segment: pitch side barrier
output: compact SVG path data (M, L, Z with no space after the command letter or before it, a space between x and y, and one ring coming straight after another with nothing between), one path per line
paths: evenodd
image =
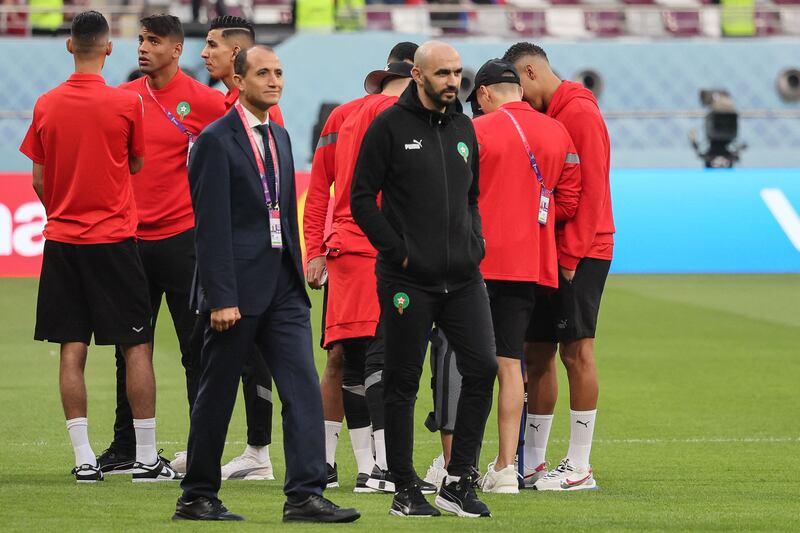
M693 170L689 169L623 169L611 171L612 197L617 232L612 273L800 273L800 168L776 169ZM0 173L0 277L21 276L38 276L43 243L44 208L34 195L29 173ZM302 217L309 177L308 173L297 173L297 189L300 221Z

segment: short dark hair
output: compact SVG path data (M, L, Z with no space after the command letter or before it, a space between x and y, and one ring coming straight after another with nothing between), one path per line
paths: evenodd
M418 44L411 42L400 42L393 47L388 56L387 63L408 61L413 62L414 60L414 56L418 48Z
M160 37L168 37L179 42L184 42L184 34L181 22L179 18L168 14L155 14L142 18L140 21L141 26L148 31Z
M529 42L518 42L510 47L505 53L502 59L510 63L514 64L520 59L526 56L536 56L544 58L547 61L549 61L545 52L541 47Z
M73 18L71 25L71 37L73 44L75 54L85 54L91 52L91 49L97 45L99 40L109 35L109 26L107 21L101 13L92 10L80 13Z
M247 20L241 17L231 16L219 16L210 21L209 30L221 29L223 37L226 38L237 35L248 35L251 42L255 43L255 30L253 24Z
M257 48L271 52L275 52L273 48L265 45L257 45L250 48L241 50L236 56L234 60L234 73L242 77L246 76L248 70L247 59L248 52Z

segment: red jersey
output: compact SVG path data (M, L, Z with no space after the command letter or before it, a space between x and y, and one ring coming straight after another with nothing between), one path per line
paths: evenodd
M558 238L564 242L564 246L559 245L559 264L573 270L583 257L612 260L615 229L613 219L609 177L610 165L610 142L605 123L593 94L581 85L570 81L563 81L557 90L548 106L547 114L564 124L574 143L581 160L582 187L581 200L573 221L558 232Z
M284 120L281 109L277 104L268 109L268 114L269 120L274 122L283 127L285 127ZM225 96L225 107L226 111L233 107L238 100L240 92L238 88L233 88L228 91Z
M513 102L502 105L501 109L474 119L474 125L479 145L480 177L479 207L486 244L486 255L481 264L481 270L485 279L532 282L549 287L558 288L558 261L556 245L556 225L574 216L580 195L580 168L575 148L564 126L558 122L534 110L525 102ZM545 187L553 191L548 217L545 226L538 223L541 188L518 130L505 111L511 113L522 129L542 175Z
M353 218L350 205L350 192L352 180L364 135L372 122L383 111L397 102L398 97L379 94L364 96L359 108L344 121L339 131L335 155L334 210L331 231L324 242L327 248L340 250L340 253L349 253L376 256L377 252Z
M310 180L304 208L303 227L306 249L307 261L326 254L325 238L325 230L329 218L333 218L328 209L330 201L330 189L335 179L335 157L338 137L341 126L350 114L359 109L366 97L362 97L333 108L324 125L313 157Z
M226 111L223 94L191 78L179 69L171 81L160 90L148 89L146 76L120 86L120 88L139 93L144 103L144 114L147 133L145 141L148 156L141 171L133 179L133 187L139 220L137 234L140 239L155 240L171 237L194 227L194 217L189 190L187 167L188 137L165 113L164 108L189 131L195 139L206 126L222 116Z
M136 235L137 217L129 167L129 157L143 157L145 152L142 99L138 95L107 86L101 75L74 73L68 80L39 98L34 109L33 120L20 148L21 152L44 167L44 205L48 218L43 233L46 239L73 244L96 244L120 242Z

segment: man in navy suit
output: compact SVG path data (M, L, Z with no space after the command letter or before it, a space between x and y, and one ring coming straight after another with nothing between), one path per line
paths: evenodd
M263 46L240 52L235 61L235 81L240 90L239 102L229 113L206 128L191 151L189 176L196 223L197 275L200 311L210 313L202 353L202 372L197 399L192 412L188 446L187 472L173 518L195 520L243 520L227 510L217 496L221 484L220 463L242 367L255 342L273 374L283 405L283 425L286 465L284 521L349 522L361 517L357 510L340 508L321 496L326 483L323 416L318 376L314 365L310 323L310 303L305 292L297 223L297 211L291 143L286 130L268 120L268 108L278 103L284 83L281 63L274 51Z

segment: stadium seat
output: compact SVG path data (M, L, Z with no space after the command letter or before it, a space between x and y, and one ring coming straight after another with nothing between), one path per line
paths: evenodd
M761 36L770 36L777 35L782 33L781 22L781 18L778 11L772 10L758 10L754 13L756 29L756 35Z
M661 15L658 11L642 9L628 8L626 11L625 21L628 34L635 36L652 37L660 37L665 35L666 33Z
M625 30L625 17L622 11L587 11L585 14L585 23L587 30L599 37L615 37L623 34Z
M794 9L782 9L780 12L780 19L783 32L790 35L800 35L800 10Z
M513 31L520 36L531 37L539 37L547 34L545 15L543 11L518 11L510 13L510 18L509 22Z
M701 35L700 17L698 11L667 11L662 13L665 28L669 34L678 37L691 37Z
M564 38L585 38L591 36L585 27L584 9L576 8L549 9L545 14L547 33L552 36Z
M367 12L366 27L368 30L381 31L392 31L393 29L392 13L384 11L382 12Z

